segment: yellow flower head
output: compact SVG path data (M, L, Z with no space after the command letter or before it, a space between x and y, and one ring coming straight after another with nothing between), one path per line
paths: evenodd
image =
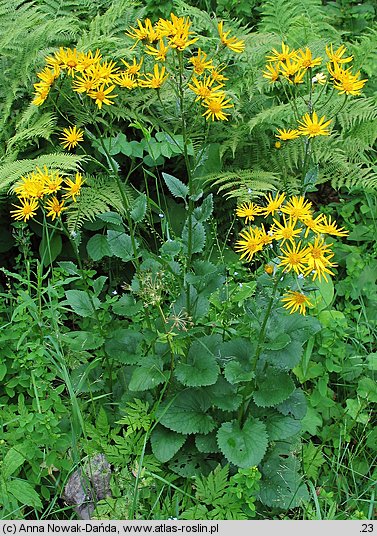
M38 173L33 172L33 173L21 177L21 182L14 188L14 192L20 197L24 199L38 199L42 198L45 192L44 187L44 180L42 180Z
M21 220L25 222L29 219L35 216L38 209L38 201L35 199L20 199L21 206L12 205L16 207L16 210L11 210L10 212L15 220L21 221Z
M251 202L247 203L244 203L237 208L236 212L236 216L245 218L245 223L247 224L250 220L250 222L254 220L255 216L259 215L261 211L260 207L257 205Z
M326 46L326 53L331 62L340 64L345 63L352 61L353 57L353 56L346 57L342 58L346 52L346 46L342 45L334 52L332 43L331 45Z
M344 230L343 226L342 228L338 228L335 221L332 221L331 216L323 216L322 222L317 226L319 232L323 234L327 234L335 236L340 236L338 237L346 236L350 233L348 232L350 231Z
M281 74L280 65L277 61L273 63L268 63L266 66L267 71L263 71L263 77L267 79L272 83L273 83L279 80L280 74Z
M235 247L238 253L241 253L240 259L245 257L247 261L251 261L255 253L262 250L263 246L260 241L260 234L258 229L250 228L241 232L239 236L243 239L237 241Z
M223 21L218 22L218 30L221 42L225 46L231 50L236 53L241 53L243 52L245 48L245 44L243 40L239 40L235 37L228 37L231 32L229 30L228 32L224 32L223 27Z
M42 82L46 87L50 87L59 76L60 72L60 68L58 65L56 68L52 69L45 67L41 72L37 73L37 76Z
M126 67L125 71L128 75L133 76L139 73L143 63L143 58L138 62L136 58L134 57L131 64L122 59L121 61L125 66Z
M305 260L307 267L305 273L307 275L313 272L313 282L318 277L319 281L323 277L327 281L327 274L334 275L332 271L329 268L337 265L329 262L334 255L329 247L333 244L326 245L322 237L316 237L313 243L309 243L307 247L307 254Z
M284 62L280 62L280 71L283 77L287 80L292 84L297 84L302 83L306 70L301 68L301 64L297 61L292 61L288 59Z
M211 78L215 80L216 82L220 83L225 81L229 79L222 74L222 71L226 68L225 64L224 66L213 67L211 70L210 74Z
M264 267L265 274L266 272L268 275L272 275L274 271L274 269L273 265L269 264L266 264Z
M63 130L63 135L59 138L64 148L70 150L77 146L79 142L83 142L83 131L75 126L71 127L65 128Z
M322 135L326 136L330 134L330 132L327 128L330 124L332 120L325 121L325 115L319 120L316 112L313 112L311 117L307 112L304 116L300 122L299 120L299 126L298 128L301 134L309 137L310 138Z
M115 94L111 94L115 87L115 84L105 89L105 84L103 84L97 89L89 92L88 95L94 100L100 110L103 104L110 105L114 104L113 99L118 96Z
M312 84L319 83L317 84L323 85L325 84L327 79L326 77L327 76L322 73L317 73L312 79Z
M314 59L311 51L307 46L304 51L300 49L299 51L298 49L298 60L297 60L301 68L306 69L312 68L321 64L322 60L323 59L319 57L315 58Z
M44 193L48 195L49 194L55 193L59 191L61 189L61 185L63 180L59 175L58 173L52 173L45 179L44 184Z
M274 225L272 229L274 234L273 233L273 238L277 240L281 240L283 245L287 241L294 242L295 237L301 233L301 229L295 227L297 220L292 220L291 218L287 221L285 216L283 216L283 224L277 220L273 218Z
M163 39L160 39L157 46L153 47L149 45L147 45L146 49L147 47L146 54L154 56L155 60L164 62L166 59L167 54L169 50L169 46L165 46Z
M159 70L159 64L155 64L153 73L144 73L145 80L140 78L138 81L139 86L147 88L157 89L161 88L162 84L166 81L169 75L164 73L166 70L164 66L161 66L161 70Z
M306 265L305 263L308 250L306 247L301 248L301 242L296 243L292 242L291 244L287 244L286 249L281 248L282 255L278 257L282 260L279 265L283 267L285 272L289 272L292 270L298 275L304 273L306 269Z
M75 182L70 179L66 179L65 182L67 186L66 188L63 188L66 192L63 197L68 198L72 198L75 203L76 201L76 197L80 195L81 191L81 188L84 182L82 178L82 175L78 172L77 171L75 178Z
M46 201L46 208L48 211L47 216L50 216L54 222L56 217L60 217L62 212L62 211L67 209L68 208L64 206L65 201L59 201L55 196Z
M58 55L59 60L60 68L67 71L70 76L74 77L75 73L80 62L80 57L75 47L74 49L68 48L64 49L60 48Z
M86 72L76 77L73 81L72 86L74 91L80 93L88 93L97 89L101 84L100 79L100 74L97 69L89 68Z
M268 56L267 59L268 62L284 62L288 60L295 59L297 58L297 52L294 50L290 51L289 46L285 45L284 41L283 43L282 41L282 47L281 51L275 50L277 49L272 49L272 55Z
M211 99L223 95L224 93L221 89L224 85L219 83L216 87L212 87L215 82L215 80L209 76L204 76L202 80L199 80L195 75L192 79L192 83L188 84L189 89L191 89L197 96L196 101L207 99Z
M127 72L123 71L119 73L118 74L115 81L118 86L126 88L130 90L136 88L138 85L137 79L136 81L133 76L129 75Z
M47 98L49 94L49 87L46 87L37 91L36 90L35 96L32 102L33 105L39 106L44 103Z
M285 193L279 194L279 192L277 192L275 198L272 197L271 193L267 194L265 197L266 201L267 199L267 206L261 209L261 214L263 214L265 218L269 216L271 213L272 217L280 208L285 199Z
M78 54L78 58L79 60L76 69L79 72L84 72L90 68L90 67L99 63L102 58L102 57L99 50L97 49L94 56L92 50L87 53L82 52Z
M153 27L151 22L149 18L144 19L144 24L139 20L137 20L138 27L136 28L131 27L130 31L124 32L130 37L136 41L135 45L140 41L148 41L152 43L159 39L159 35Z
M300 136L300 132L296 129L287 129L289 130L281 129L277 129L278 133L275 136L283 141L292 140L297 138Z
M304 223L306 227L305 235L305 239L308 236L310 231L311 231L316 234L320 234L321 233L320 228L320 226L323 221L324 216L321 214L314 218L311 216L305 219Z
M212 96L211 98L205 99L202 103L202 105L207 107L207 110L202 114L206 119L219 120L229 120L226 118L230 115L222 111L229 108L234 106L229 99L225 100L226 98L225 94L217 96Z
M302 196L293 196L281 209L281 211L289 216L293 220L299 220L305 222L305 220L311 217L312 213L311 206L312 208L312 203L307 200Z
M204 52L199 48L196 55L191 56L189 60L189 62L193 65L194 69L194 71L197 75L201 75L207 69L209 70L214 68L211 60L207 60L207 54Z
M282 306L288 310L291 315L297 311L301 314L304 315L306 314L306 306L312 306L312 304L307 296L302 293L295 291L288 291L282 298L282 302L285 304Z
M360 80L360 71L354 75L350 72L350 68L345 71L340 71L340 79L334 82L334 88L341 94L356 96L361 94L361 90L364 86L368 79Z
M119 66L118 68L113 60L108 61L107 60L95 65L90 68L90 71L94 74L92 75L97 77L101 83L112 84L116 78L119 70Z

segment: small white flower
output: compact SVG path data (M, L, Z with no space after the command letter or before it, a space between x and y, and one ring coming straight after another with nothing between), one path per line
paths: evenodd
M113 290L112 293L113 295L117 295L118 294L117 290Z
M163 213L159 213L159 216L160 218L164 218L164 214Z
M234 275L238 275L238 271L237 273L235 270Z
M298 279L304 279L304 275L303 274L299 274L298 277Z
M243 284L241 283L239 283L239 287L242 288Z

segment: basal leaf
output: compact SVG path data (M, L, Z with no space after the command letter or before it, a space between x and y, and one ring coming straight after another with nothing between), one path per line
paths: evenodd
M186 199L188 192L188 186L184 184L181 180L169 174L163 172L162 175L165 182L169 190L173 196L179 198Z
M78 290L69 290L65 292L66 298L66 302L72 309L75 313L81 316L86 317L90 317L94 315L94 310L100 308L100 300L94 296L90 299L87 292Z
M86 246L88 254L91 259L95 261L101 260L103 257L112 255L111 253L106 236L100 234L96 234L90 238Z
M153 453L159 461L163 462L167 462L175 455L185 442L187 437L186 435L180 434L166 428L158 424L151 435L151 444Z
M264 457L268 443L268 437L266 431L266 426L258 419L249 418L241 428L237 420L229 422L223 423L217 434L218 444L223 454L230 462L239 467L243 468L247 468L258 465Z
M258 390L253 393L254 402L259 406L264 407L273 406L279 404L288 398L293 392L295 388L294 382L288 374L279 370L267 369L266 378L258 382Z
M157 413L161 424L174 431L186 434L197 433L207 434L215 428L215 423L212 417L206 413L211 404L211 400L203 391L196 389L188 389L181 392L175 397L169 399L162 403Z

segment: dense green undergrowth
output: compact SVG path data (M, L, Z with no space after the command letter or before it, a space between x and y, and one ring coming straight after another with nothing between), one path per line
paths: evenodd
M168 2L159 7L122 0L93 2L40 0L33 2L0 2L4 110L2 114L0 180L2 234L0 238L0 453L0 518L5 519L75 519L79 512L66 487L74 470L88 474L86 496L94 519L373 519L375 515L377 437L375 423L377 349L376 166L375 6L371 3L269 0L265 2ZM90 60L98 48L104 61L146 70L132 90L133 76L114 74L107 96L75 91L83 73L68 74L76 50ZM167 62L168 83L147 52L138 32L146 18L185 27L183 50L173 41ZM273 84L265 57L285 48L309 60L310 66ZM353 56L351 85L357 94L340 93L328 43ZM219 77L212 98L220 105L216 108L198 93L200 53ZM109 487L100 494L90 466L100 453L110 465ZM302 211L292 224L299 241L280 235L291 224L291 208ZM308 260L314 247L321 251L321 264ZM54 79L45 96L44 72ZM290 255L292 246L302 259L296 264ZM315 109L324 121L316 128ZM25 194L28 183L38 194ZM77 139L70 129L75 126L81 134ZM317 82L325 72L326 86Z

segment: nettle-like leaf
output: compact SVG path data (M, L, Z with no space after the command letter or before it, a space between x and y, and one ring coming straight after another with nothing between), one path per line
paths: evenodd
M97 297L93 296L90 298L87 292L78 290L69 290L65 292L66 298L67 298L65 303L69 305L75 313L81 316L86 317L91 317L94 315L94 311L100 307L100 301Z
M159 461L166 462L170 460L179 450L185 442L187 437L186 435L180 434L166 428L160 425L158 425L153 431L151 435L151 444L153 453Z
M191 245L191 253L200 253L204 248L206 240L206 233L204 225L193 217L192 220ZM185 252L188 252L189 244L189 221L187 220L184 227L182 234L182 240Z
M111 254L110 248L106 236L100 234L96 234L90 238L86 246L89 257L93 260L96 261L102 260L101 259L106 256L110 256Z
M260 381L258 381L258 388L253 395L254 402L259 406L264 407L274 406L284 401L292 394L295 389L295 386L293 381L289 374L272 368L268 368L265 377Z
M223 423L217 434L218 444L222 452L229 461L235 465L242 468L246 468L257 465L262 461L266 451L268 443L268 438L265 425L258 419L248 418L242 428L236 419L230 422Z
M166 185L173 196L179 198L186 199L188 192L188 186L184 184L181 180L169 174L163 172L162 175Z
M208 220L212 214L213 210L213 194L209 194L204 200L201 206L196 208L195 208L193 213L196 220L200 222L203 222Z
M133 250L131 237L125 233L120 231L108 230L107 233L107 238L109 247L112 254L120 258L125 262L130 261L133 257Z
M194 341L188 353L186 362L178 363L175 369L175 375L182 384L189 387L196 387L212 385L216 382L219 372L219 367L216 361L214 350L220 341L220 337L215 335L202 337Z
M114 330L109 338L105 341L105 350L108 355L115 360L121 363L130 365L137 364L142 361L143 357L141 348L144 341L144 336L139 332L131 330L133 329L119 328Z
M163 366L162 359L156 356L146 356L142 362L142 366L135 368L132 374L129 386L130 391L143 391L154 388L158 385L167 381L169 373L163 371Z
M145 194L140 194L135 200L132 205L132 209L130 213L132 220L137 223L141 222L144 218L146 213L147 207L147 198Z
M290 416L286 416L279 414L269 416L269 417L266 421L266 425L269 438L273 441L282 440L286 439L295 435L299 433L301 429L301 422L297 420Z
M207 412L211 404L210 398L204 391L197 389L187 389L179 393L175 396L164 401L160 406L157 415L161 424L170 429L176 432L187 434L194 433L201 433L206 434L212 431L215 427L215 422L212 416L208 415Z

